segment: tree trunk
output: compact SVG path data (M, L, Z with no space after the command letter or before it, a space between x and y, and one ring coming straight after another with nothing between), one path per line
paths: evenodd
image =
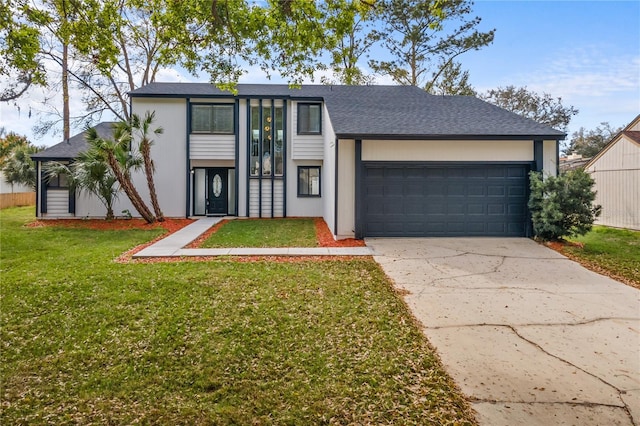
M68 66L68 43L63 41L62 46L62 85L63 107L63 140L68 141L70 137L70 120L69 97L69 92L68 81L69 77Z
M154 223L156 219L143 201L129 177L124 174L120 168L119 164L112 152L108 152L108 162L122 188L132 203L137 212L142 216L147 223Z
M150 149L150 145L148 141L143 139L140 146L141 153L143 157L145 172L149 191L152 205L157 219L160 223L164 221L164 216L161 210L157 196L153 175L154 172L153 167L153 163L151 157Z

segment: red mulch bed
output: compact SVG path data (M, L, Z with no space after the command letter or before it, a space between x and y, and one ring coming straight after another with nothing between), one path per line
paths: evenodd
M365 246L364 240L358 240L353 238L340 240L335 240L325 221L321 218L315 218L316 233L319 244L322 247L361 247Z
M26 225L28 227L57 227L102 230L126 230L135 229L146 230L158 228L165 228L170 234L194 222L192 219L172 219L168 218L161 222L157 222L149 224L142 219L114 219L110 220L98 219L63 219L37 220Z

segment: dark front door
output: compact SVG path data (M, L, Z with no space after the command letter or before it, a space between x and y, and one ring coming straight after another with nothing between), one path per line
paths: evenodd
M212 215L227 215L228 211L228 168L211 168L207 170L207 214Z

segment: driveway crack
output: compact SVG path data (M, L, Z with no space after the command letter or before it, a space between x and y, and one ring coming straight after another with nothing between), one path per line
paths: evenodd
M547 355L575 368L592 377L615 390L618 394L618 396L627 415L634 426L638 426L632 415L629 407L621 396L627 392L621 389L620 389L597 375L590 372L567 360L548 351L535 341L528 339L519 333L515 327L510 325L505 326L511 329L516 336L534 346ZM594 321L588 321L587 324ZM604 404L595 404L599 406ZM582 324L574 324L578 326Z

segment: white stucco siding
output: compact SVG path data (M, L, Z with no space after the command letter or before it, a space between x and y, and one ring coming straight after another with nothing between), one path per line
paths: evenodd
M545 175L552 176L556 176L558 168L557 169L558 164L557 163L558 159L557 154L557 142L553 140L544 140L543 143L543 171Z
M165 133L158 135L153 135L154 143L151 149L156 171L154 177L156 190L161 208L166 217L183 217L188 214L186 210L186 182L188 170L186 154L187 133L187 105L185 99L146 99L134 98L132 102L132 112L142 116L148 111L155 111L156 119L152 127L157 126L163 127ZM133 175L134 183L147 203L151 206L146 179L142 171ZM132 215L138 215L135 211L131 210Z
M324 209L323 199L325 195L325 173L328 173L323 166L323 161L313 160L308 160L304 161L290 161L287 167L287 178L286 182L287 188L287 216L296 217L318 217L323 215ZM298 197L298 166L321 166L321 197Z
M445 140L441 141L435 140L422 141L410 140L362 140L362 161L369 161L488 161L533 161L533 141L479 141Z
M81 193L76 193L76 205L75 216L85 218L102 218L106 216L106 208L99 198L93 194L83 190ZM122 204L114 202L113 211L114 209L114 215L119 216L121 215L121 209L116 211L116 207L120 207ZM118 195L118 199L126 199L126 195L121 191Z
M289 134L292 142L290 151L292 160L322 160L324 157L324 136L327 131L328 116L325 108L323 108L322 127L322 135L297 135L298 124L297 120L298 110L298 102L292 100L289 114L291 126Z
M192 134L190 137L190 159L199 159L203 160L210 159L235 160L235 135L212 135Z
M352 238L355 234L355 140L340 139L338 143L338 195L337 200L338 204L337 233L338 238Z
M336 200L336 185L335 181L336 177L336 139L334 130L325 105L323 109L325 118L323 119L324 125L324 155L322 175L322 182L323 218L334 235L336 234L335 220Z

